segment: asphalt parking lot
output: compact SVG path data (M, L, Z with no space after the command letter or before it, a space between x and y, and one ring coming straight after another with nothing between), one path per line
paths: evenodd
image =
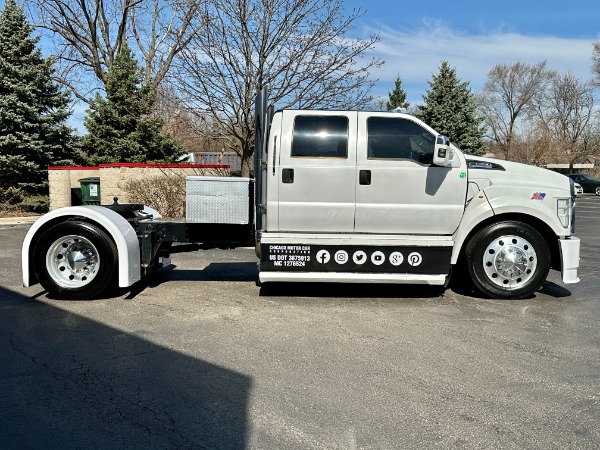
M174 255L172 268L156 273L150 280L112 298L90 301L63 301L47 298L41 287L21 288L20 247L28 225L0 225L2 263L0 270L0 449L34 448L337 449L460 448L600 448L600 255L600 197L585 195L577 199L577 234L582 240L580 284L563 286L556 271L533 298L511 301L484 300L458 286L448 289L403 286L337 285L284 285L272 290L256 287L256 259L251 249L205 251Z

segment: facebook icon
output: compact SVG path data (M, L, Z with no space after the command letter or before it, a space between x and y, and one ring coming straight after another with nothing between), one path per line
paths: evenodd
M329 262L330 258L330 255L328 251L326 250L321 250L317 252L316 257L317 261L321 263L321 264L325 264Z

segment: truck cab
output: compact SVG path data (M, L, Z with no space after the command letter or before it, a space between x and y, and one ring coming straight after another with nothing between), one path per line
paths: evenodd
M491 297L512 298L530 295L539 288L551 267L562 270L564 283L578 282L579 240L571 235L574 222L574 204L571 182L562 175L532 166L466 155L425 123L407 114L382 112L281 110L265 117L269 123L262 142L258 145L257 166L263 169L257 179L257 214L261 214L257 231L257 252L260 257L260 282L288 281L447 284L453 267L461 264L480 291Z
M431 128L411 116L393 113L345 112L284 110L275 114L271 125L268 151L266 231L290 232L387 234L398 235L452 235L457 228L464 213L467 190L466 162L463 155L458 151L448 167L432 164L437 135Z

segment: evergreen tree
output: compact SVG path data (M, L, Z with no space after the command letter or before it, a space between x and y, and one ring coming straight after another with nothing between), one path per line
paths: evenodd
M54 72L51 58L42 58L40 50L37 46L39 38L32 35L34 28L26 19L22 8L17 6L14 0L7 0L0 14L0 190L13 186L18 186L30 193L44 193L47 188L47 166L72 164L75 154L73 150L75 142L71 129L67 126L66 121L70 114L69 107L69 94L60 90L59 85L51 79Z
M485 153L485 144L483 140L484 132L483 119L476 115L476 102L467 82L461 82L457 77L456 70L450 67L448 61L442 61L437 75L433 75L433 79L429 83L430 88L423 97L425 104L418 107L417 117L422 120L440 133L449 137L452 143L468 154L481 155Z
M397 108L405 109L409 109L410 103L406 99L407 94L402 87L402 80L398 74L394 83L394 88L389 94L389 100L386 105L387 111L393 110Z
M92 162L97 163L124 162L172 162L184 153L171 136L160 133L163 122L160 118L151 115L155 102L155 93L143 84L144 75L131 50L125 41L118 53L107 75L106 88L106 99L99 94L91 101L87 116L84 121L88 134L83 137L82 144L84 151L89 155Z

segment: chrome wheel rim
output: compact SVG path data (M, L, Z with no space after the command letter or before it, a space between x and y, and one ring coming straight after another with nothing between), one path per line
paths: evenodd
M529 241L519 236L511 235L507 235L495 239L486 247L483 257L483 265L485 273L491 282L499 287L506 289L515 289L521 287L534 276L537 265L537 256L534 248Z
M97 275L100 265L100 259L98 251L91 241L81 236L72 235L62 237L54 242L50 247L46 255L46 265L49 275L55 283L64 288L80 288L89 284Z

